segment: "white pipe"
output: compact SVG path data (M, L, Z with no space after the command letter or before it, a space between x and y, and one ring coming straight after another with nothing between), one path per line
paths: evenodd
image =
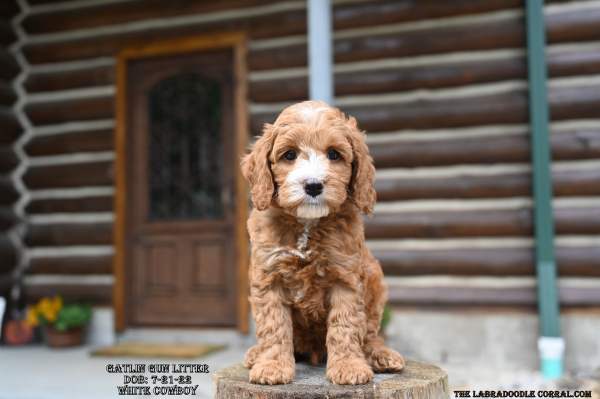
M308 5L308 47L309 75L309 91L310 99L323 101L329 105L333 105L333 80L332 63L333 59L332 46L332 29L331 4L330 0L309 0Z

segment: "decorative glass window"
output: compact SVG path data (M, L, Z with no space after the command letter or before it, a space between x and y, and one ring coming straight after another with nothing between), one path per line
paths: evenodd
M222 109L222 87L219 82L194 73L187 73L170 77L156 84L151 90L149 96L150 140L149 173L149 220L215 219L223 216L221 197L223 161L221 131Z

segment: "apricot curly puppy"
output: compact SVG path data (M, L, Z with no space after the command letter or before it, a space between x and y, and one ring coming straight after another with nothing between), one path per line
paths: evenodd
M304 102L287 108L273 125L266 124L263 134L242 162L242 172L251 184L251 195L254 207L248 225L252 246L250 274L251 286L250 300L259 343L247 352L244 366L252 367L249 381L264 384L282 384L292 382L295 374L294 352L306 354L314 364L327 354L327 379L336 384L359 384L372 381L375 371L402 371L405 362L398 352L386 347L378 332L387 290L380 265L365 245L362 212L370 216L376 199L376 193L372 186L375 178L375 170L362 133L358 130L356 120L321 102Z

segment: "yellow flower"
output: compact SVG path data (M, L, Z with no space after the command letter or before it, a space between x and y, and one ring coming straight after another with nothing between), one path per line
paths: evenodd
M47 297L43 297L40 301L37 306L37 312L42 315L47 322L51 324L55 322L57 317L57 313L62 305L62 301L60 298L53 300Z
M56 295L52 301L52 305L55 312L57 313L62 309L63 303L61 296Z
M43 313L44 318L50 323L52 324L53 323L56 321L57 313L51 308L47 308L49 309L45 309Z
M34 327L39 325L39 319L38 314L35 307L33 306L29 306L27 310L26 323Z

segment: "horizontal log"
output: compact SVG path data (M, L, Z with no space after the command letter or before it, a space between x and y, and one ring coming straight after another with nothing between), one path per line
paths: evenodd
M109 212L113 210L113 196L98 196L96 197L70 198L52 199L37 199L33 200L27 205L25 209L27 213L32 214L59 213L98 212Z
M8 20L19 12L20 9L18 3L14 0L2 0L4 1L0 1L0 17L4 18L4 19Z
M502 288L488 287L456 286L398 287L391 286L389 290L389 302L394 305L405 306L495 306L499 305L516 306L533 306L537 304L537 292L535 287ZM558 294L561 306L594 306L600 304L600 290L593 288L573 288L559 287Z
M23 180L26 186L30 189L91 186L108 186L113 184L114 167L113 162L93 162L89 163L80 163L59 165L39 166L29 168L23 176Z
M25 111L31 122L35 125L47 125L63 123L73 121L80 121L104 119L112 118L114 113L114 99L112 95L107 97L96 97L62 101L56 101L30 104L25 107Z
M51 14L34 14L27 17L23 22L23 28L30 34L35 34L66 31L70 30L120 24L135 21L157 18L164 18L229 10L262 5L276 2L273 0L231 0L215 2L167 2L159 0L146 0L142 2L126 2L107 4L76 10L58 11Z
M511 174L513 175L483 176L467 176L443 178L402 179L376 180L374 186L377 192L378 201L394 201L414 199L453 198L500 198L526 196L531 196L531 174ZM553 190L555 196L589 196L600 195L600 170L585 171L553 172Z
M476 24L465 27L448 28L388 35L380 35L338 40L334 43L335 58L336 62L346 62L387 57L410 56L443 52L519 47L524 45L524 21L503 21L499 23ZM123 33L106 36L70 40L49 44L34 44L26 45L23 50L29 62L33 64L56 62L113 55L118 50L119 46L162 39L175 39L180 37L233 29L246 29L252 39L303 34L306 28L305 22L297 18L304 18L305 10L290 13L285 13L213 24L166 28L158 30ZM548 19L548 33L551 42L596 40L600 37L595 24L598 18L593 9L559 14ZM249 59L250 70L271 69L302 66L306 65L306 44L251 52ZM375 14L372 19L377 20L387 12L383 9ZM358 21L361 17L352 12L351 19ZM345 29L357 26L340 26L336 24L336 28ZM443 10L452 10L452 5L448 4ZM559 36L552 34L553 30L558 30ZM455 40L442 40L452 36ZM387 19L386 24L393 22ZM411 13L408 7L406 12Z
M29 74L24 84L26 91L30 93L72 89L86 87L102 86L114 84L115 80L114 74L115 66L109 65L83 69L74 71L70 70L47 73L33 73Z
M17 253L16 249L13 244L10 240L6 235L0 235L0 273L11 272L16 265L17 257Z
M338 74L335 75L335 92L337 96L391 92L395 92L425 88L431 89L514 79L526 79L526 63L524 57L515 59L480 62L469 62L439 66L438 65L412 68L401 68ZM102 66L78 71L62 71L50 73L30 74L24 84L28 92L61 90L114 84L114 66ZM308 77L250 82L249 98L256 103L296 101L302 101L308 98ZM557 77L600 73L600 54L593 52L570 53L548 55L548 73L550 77Z
M20 70L20 68L16 60L12 54L4 47L0 47L0 79L9 81L16 77Z
M162 18L183 15L208 13L221 10L248 7L274 2L272 1L243 0L214 2L195 2L179 3L154 0L147 0L143 3L121 3L92 7L77 11L56 12L49 15L41 14L28 16L22 24L28 33L46 33L129 22L158 17ZM411 0L401 4L394 1L380 1L364 4L336 6L333 11L333 19L334 29L346 29L354 27L369 26L429 18L470 14L523 6L520 0L491 0L472 2L465 0L452 0L441 3L434 0ZM293 13L295 17L293 21L299 26L293 31L284 31L279 34L306 33L306 10L301 10Z
M467 249L432 250L422 251L400 250L380 250L372 251L375 258L379 260L386 276L434 275L499 276L535 276L535 253L533 248L499 248L477 249ZM573 277L600 277L600 247L555 247L558 276Z
M516 136L472 138L455 140L441 140L414 142L403 142L379 144L373 144L369 146L369 151L375 162L376 168L439 166L461 164L484 164L526 162L530 162L530 136ZM550 134L552 156L552 160L571 160L600 158L600 130L586 129Z
M337 96L397 92L421 89L433 89L516 79L527 79L526 58L514 58L514 59L458 63L452 64L388 69L335 74L335 92ZM302 101L308 98L308 77L251 82L249 93L251 100L257 103ZM550 77L557 77L600 73L600 54L596 52L553 54L548 56L548 73Z
M67 133L55 135L47 135L34 137L24 148L26 153L30 156L38 156L85 152L107 151L114 149L113 141L114 135L114 130L110 129L102 129L104 130Z
M75 275L98 274L112 274L113 258L110 254L106 256L74 256L66 257L34 258L32 259L26 273L30 275L39 274L56 274Z
M0 205L10 205L14 203L18 200L19 194L16 190L11 180L6 176L0 176Z
M364 221L366 239L429 238L470 237L532 236L533 232L533 215L530 209L509 210L467 211L379 213ZM556 234L575 235L600 234L600 203L598 208L555 209L554 214Z
M17 97L9 82L4 80L0 80L0 105L10 106L16 101Z
M15 153L11 147L4 146L0 146L0 173L6 173L11 171L20 163Z
M0 130L0 144L10 144L14 142L21 134L23 130L20 124L15 116L9 108L0 105L0 126L2 127Z
M39 285L25 285L25 295L28 301L32 303L39 301L41 298L50 296L61 295L67 301L86 301L90 302L94 305L112 305L112 285L99 285L87 284L83 285L67 284L49 284Z
M333 47L335 63L342 63L390 57L405 57L446 52L487 50L497 48L512 48L525 46L524 20L511 20L506 21L492 22L447 28L435 28L425 31L404 32L400 34L370 35L363 37L336 40ZM600 10L582 10L551 15L546 21L548 43L584 41L600 39L600 33L596 28L597 21L600 16ZM254 51L249 54L248 62L250 70L265 70L296 67L307 65L307 51L305 44ZM454 40L443 40L451 36Z
M341 107L346 114L356 118L361 129L371 132L391 131L406 129L434 129L467 126L526 123L528 119L528 105L527 94L524 90L499 94L450 100L430 100L416 101L408 103ZM552 120L596 118L600 107L600 86L589 86L591 87L557 88L549 91L550 112ZM260 135L265 123L272 123L276 120L278 113L271 114L254 114L251 119L252 134Z
M30 247L36 247L80 245L108 245L112 243L112 235L113 227L112 223L78 223L74 224L60 223L62 224L42 225L30 225L23 241Z
M0 232L4 232L11 228L14 223L15 223L17 219L13 212L10 208L4 207L0 207Z

